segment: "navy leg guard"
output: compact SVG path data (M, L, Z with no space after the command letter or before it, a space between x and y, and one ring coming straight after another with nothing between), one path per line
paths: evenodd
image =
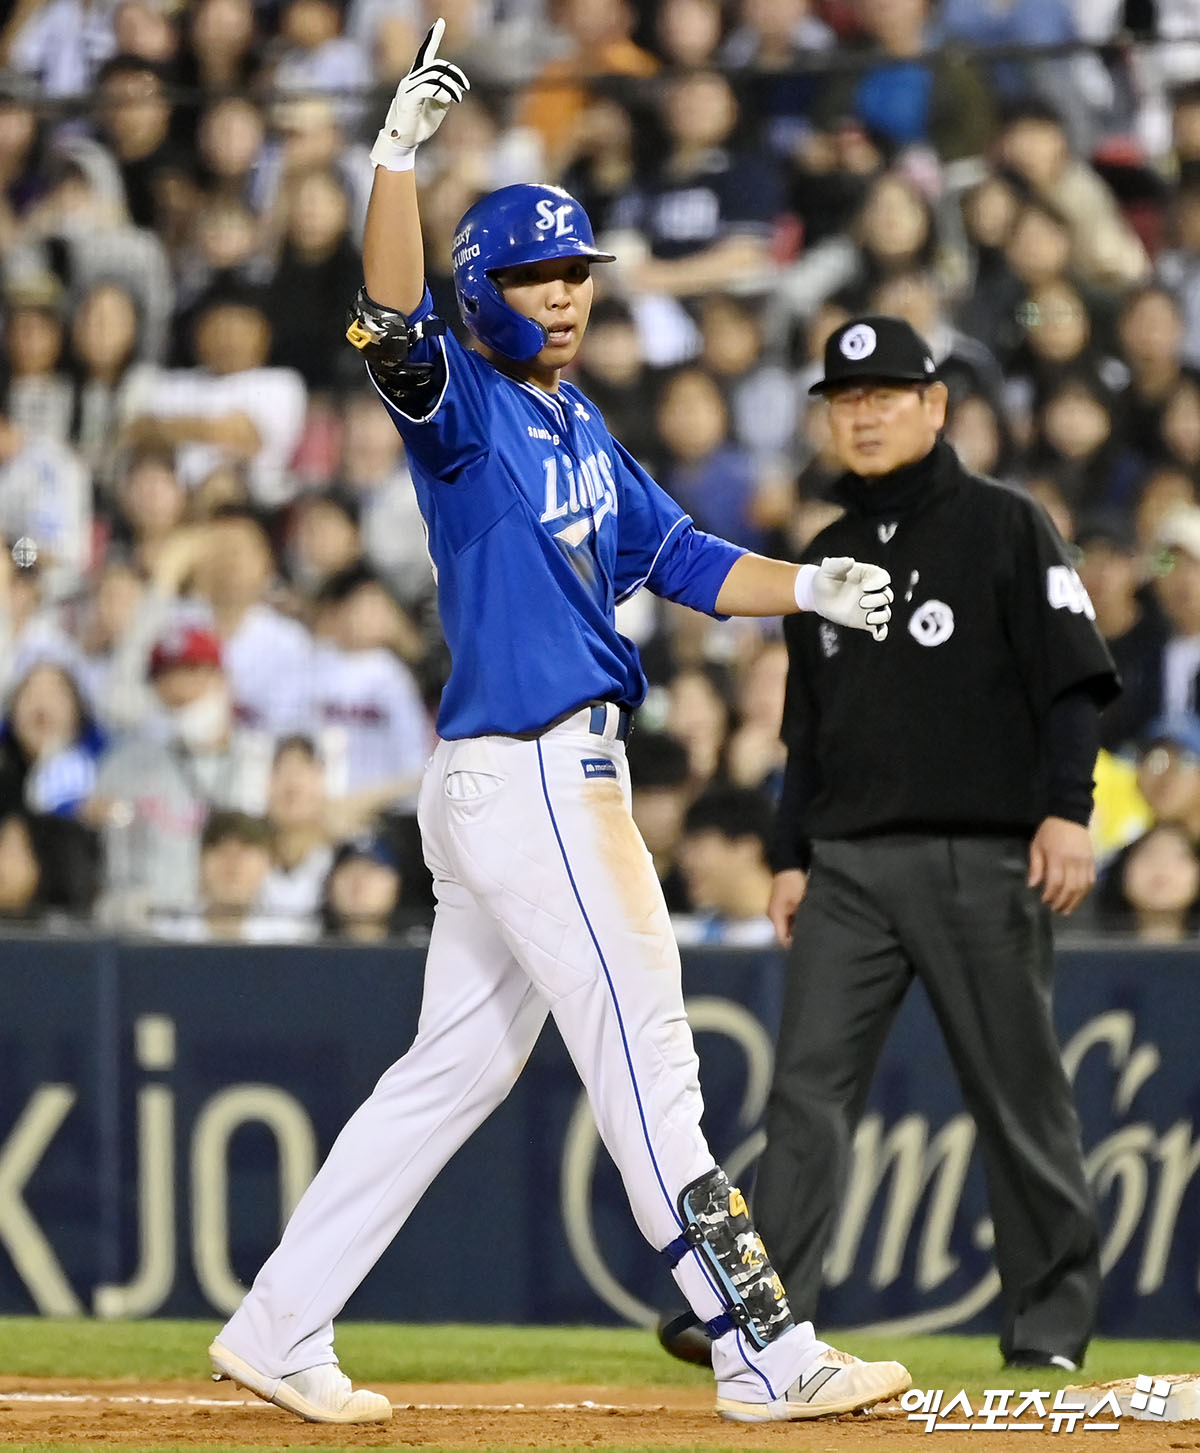
M689 1251L696 1251L712 1275L728 1309L705 1325L714 1340L736 1327L742 1330L758 1350L766 1346L794 1325L785 1290L767 1255L751 1219L742 1192L732 1185L718 1166L683 1189L677 1205L686 1223L683 1231L661 1253L673 1269Z

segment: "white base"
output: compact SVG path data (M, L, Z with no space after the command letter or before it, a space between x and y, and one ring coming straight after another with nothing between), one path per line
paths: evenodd
M1136 1391L1136 1378L1128 1378L1092 1385L1083 1390L1089 1395L1115 1390L1124 1417L1158 1423L1200 1420L1200 1374L1150 1374L1154 1382L1166 1382L1170 1384L1170 1391L1166 1399L1166 1407L1164 1413L1152 1412L1145 1408L1135 1408L1131 1401Z

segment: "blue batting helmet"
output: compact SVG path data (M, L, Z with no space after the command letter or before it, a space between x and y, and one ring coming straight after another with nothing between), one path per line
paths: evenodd
M457 296L463 321L476 338L506 357L522 362L532 358L546 345L547 333L539 323L520 314L507 304L490 274L534 262L575 257L612 262L614 256L596 248L591 224L580 202L558 186L520 183L501 188L476 202L460 220L452 246L452 265Z

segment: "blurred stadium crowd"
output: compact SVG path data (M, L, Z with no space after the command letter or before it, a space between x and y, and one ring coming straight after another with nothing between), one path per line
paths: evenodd
M1033 492L1070 543L1127 687L1105 718L1094 833L1106 873L1080 925L1172 941L1198 932L1200 854L1200 0L260 0L16 0L0 40L0 535L0 918L11 923L255 941L424 935L433 904L410 815L447 661L402 446L342 332L361 274L358 241L372 174L366 146L428 23L439 13L474 89L418 158L431 287L441 315L458 326L448 259L455 221L478 195L515 180L558 180L581 198L619 262L604 272L576 379L622 439L705 529L790 559L834 513L822 409L806 397L828 331L859 309L902 314L931 340L953 399L948 434L968 465ZM621 609L652 681L630 745L636 812L685 942L766 943L767 839L783 758L778 733L786 662L776 623L714 623L643 595Z

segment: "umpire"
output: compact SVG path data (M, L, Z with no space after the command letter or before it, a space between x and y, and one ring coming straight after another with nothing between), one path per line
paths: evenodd
M790 665L784 723L788 760L773 857L772 922L791 954L754 1211L798 1318L815 1317L824 1256L833 1234L855 1131L888 1026L915 975L927 991L980 1137L1003 1300L1002 1352L1008 1367L1077 1367L1092 1333L1099 1291L1098 1226L1083 1168L1079 1126L1051 1020L1052 912L1072 913L1095 881L1088 829L1100 710L1120 689L1090 603L1047 516L1024 494L967 472L940 436L948 398L925 342L899 318L872 316L850 320L827 341L823 381L834 450L846 471L834 489L846 513L813 541L808 558L845 555L874 559L890 571L895 597L889 635L882 645L805 615L785 622ZM679 1355L695 1354L695 1335L676 1323L662 1329L664 1344Z

